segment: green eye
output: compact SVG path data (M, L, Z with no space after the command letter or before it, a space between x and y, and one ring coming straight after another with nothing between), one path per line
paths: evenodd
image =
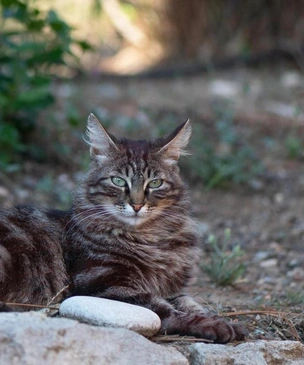
M119 187L123 187L127 185L127 183L123 178L117 177L111 177L111 180L113 184Z
M151 188L159 188L162 184L163 183L162 179L156 179L154 180L153 180L148 183L148 187Z

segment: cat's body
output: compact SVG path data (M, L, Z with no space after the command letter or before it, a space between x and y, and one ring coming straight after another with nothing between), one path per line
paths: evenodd
M203 309L190 298L180 294L192 275L192 271L199 256L198 241L195 225L189 216L190 205L187 191L180 178L177 162L190 137L190 127L188 121L166 138L148 141L119 140L107 134L95 117L91 115L88 122L92 161L88 174L76 190L72 209L67 212L53 211L41 212L33 208L21 207L0 213L0 300L40 304L45 304L68 284L70 295L90 295L123 301L144 306L156 312L162 320L162 332L186 334L213 339L218 342L225 342L235 339L242 339L247 332L239 325L229 323L215 316L207 316Z

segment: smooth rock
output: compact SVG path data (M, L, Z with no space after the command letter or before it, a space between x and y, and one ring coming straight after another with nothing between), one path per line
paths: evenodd
M277 266L278 264L278 260L274 258L270 259L267 259L261 262L260 262L259 266L262 268L272 268Z
M76 296L66 299L61 305L59 311L61 316L76 319L81 322L94 325L117 328L118 327L123 327L134 331L148 337L151 337L159 331L161 324L160 318L153 312L146 308L122 302L107 299L84 296Z
M226 345L213 345L200 343L189 346L187 355L191 360L190 365L225 365L229 364L240 365L304 365L304 345L296 341L257 341L255 342L249 342L240 344L236 346Z
M61 318L49 318L37 312L29 312L25 313L0 313L0 364L17 365L55 365L59 364L70 365L168 365L188 365L187 359L176 349L155 344L134 332L123 328L106 328L86 325L69 319Z
M211 82L209 86L209 91L212 96L217 96L227 98L231 98L239 96L239 95L241 91L241 87L240 83L234 81L221 79L216 79Z

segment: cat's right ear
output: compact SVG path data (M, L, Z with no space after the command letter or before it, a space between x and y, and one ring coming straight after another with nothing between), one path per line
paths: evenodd
M88 118L86 134L87 134L89 138L90 152L91 157L97 159L101 161L109 157L111 149L118 149L118 148L113 140L101 124L94 114L91 113Z

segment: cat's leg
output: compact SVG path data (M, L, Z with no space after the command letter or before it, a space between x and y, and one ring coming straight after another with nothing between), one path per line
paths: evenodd
M176 309L186 313L208 314L209 310L196 302L191 296L184 294L180 294L180 295L170 298L167 299L174 307Z
M174 316L163 321L163 325L165 332L170 333L178 330L179 333L183 335L191 335L208 339L213 340L216 342L224 343L236 340L243 340L248 335L248 331L238 322L230 322L213 313L208 312L208 310L200 305L192 298L186 295L180 295L168 300L177 312L172 315Z

